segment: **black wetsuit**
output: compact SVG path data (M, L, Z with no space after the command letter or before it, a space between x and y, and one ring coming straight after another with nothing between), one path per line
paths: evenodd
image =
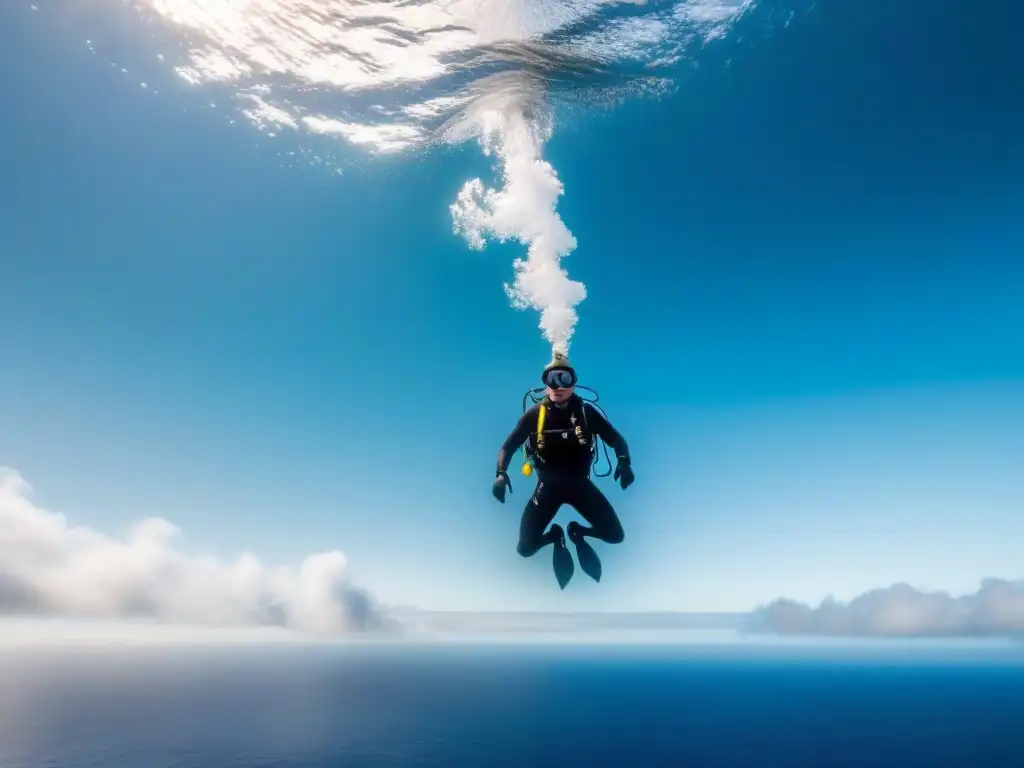
M499 474L506 472L515 452L529 439L529 449L536 452L535 463L537 486L522 515L518 551L523 557L529 557L554 540L548 527L563 504L571 505L592 527L583 529L582 534L611 543L620 543L624 538L624 532L614 508L589 477L593 458L591 447L595 434L611 447L620 461L629 462L628 447L623 437L597 409L574 394L566 403L556 404L545 401L547 409L543 431L544 443L542 450L537 451L536 433L540 404L535 405L526 411L498 452L497 469ZM586 444L581 446L575 430L576 425L581 425Z

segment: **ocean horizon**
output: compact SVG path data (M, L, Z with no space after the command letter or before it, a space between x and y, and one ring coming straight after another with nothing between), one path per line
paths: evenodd
M807 644L732 646L725 644L526 644L507 642L492 644L470 642L183 646L141 645L0 649L0 768L131 766L135 768L299 768L415 766L700 766L710 768L795 766L1011 768L1018 765L1024 744L1020 718L1024 713L1024 647L894 642L866 646L817 644L827 652L808 654Z

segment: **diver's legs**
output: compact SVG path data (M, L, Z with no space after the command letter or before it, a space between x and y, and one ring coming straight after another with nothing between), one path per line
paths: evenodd
M554 524L548 527L563 502L562 493L557 487L540 480L534 493L523 512L520 525L520 535L517 551L522 557L531 557L543 547L553 543L552 564L555 575L561 589L565 588L574 574L575 566L565 541L565 534L561 526Z
M606 497L590 478L583 478L575 486L569 502L590 525L590 527L583 526L574 521L569 524L568 532L571 540L577 542L588 536L612 544L621 543L624 539L624 530L614 509Z
M519 540L516 551L523 557L533 557L542 547L555 543L564 535L559 525L548 528L561 506L562 500L551 486L543 481L538 481L537 487L526 505L521 518Z
M617 516L609 501L589 478L582 478L574 485L568 501L592 527L586 527L574 520L569 523L567 532L570 540L575 544L581 569L595 581L599 582L602 575L602 563L593 548L584 538L588 536L602 540L608 543L618 543L624 540L624 532Z

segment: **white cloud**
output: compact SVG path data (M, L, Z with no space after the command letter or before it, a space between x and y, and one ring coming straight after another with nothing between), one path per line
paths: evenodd
M846 603L829 598L816 607L783 598L774 601L754 611L745 629L753 633L861 637L981 637L1024 635L1024 583L986 578L976 592L956 597L942 591L925 591L903 583L867 592Z
M188 554L179 547L180 531L165 519L151 518L138 521L120 540L81 526L70 525L64 516L36 506L30 499L31 489L18 472L0 466L0 614L93 619L154 619L165 623L211 627L276 627L321 636L368 632L393 627L370 594L352 584L342 552L334 551L309 555L298 567L267 567L251 554L243 553L233 562Z
M569 278L560 261L575 249L577 242L555 209L564 188L551 164L541 158L543 143L550 134L550 124L530 119L544 113L543 98L527 77L507 76L493 79L501 84L475 102L448 130L449 140L460 141L476 135L486 154L496 153L500 160L504 185L502 189L487 189L480 178L467 182L450 208L455 232L463 236L473 248L483 248L488 234L501 241L512 239L528 244L527 259L515 259L515 282L505 290L514 306L521 309L534 308L541 312L540 327L555 351L567 352L578 317L575 307L586 298L585 285Z

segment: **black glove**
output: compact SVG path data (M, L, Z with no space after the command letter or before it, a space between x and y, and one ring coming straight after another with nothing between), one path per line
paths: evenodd
M506 487L511 494L512 490L510 479L506 472L500 472L497 476L492 487L492 493L499 502L504 503L505 499L505 495Z
M635 477L631 467L631 462L629 457L619 457L614 473L613 479L619 481L622 489L624 490L635 481Z

